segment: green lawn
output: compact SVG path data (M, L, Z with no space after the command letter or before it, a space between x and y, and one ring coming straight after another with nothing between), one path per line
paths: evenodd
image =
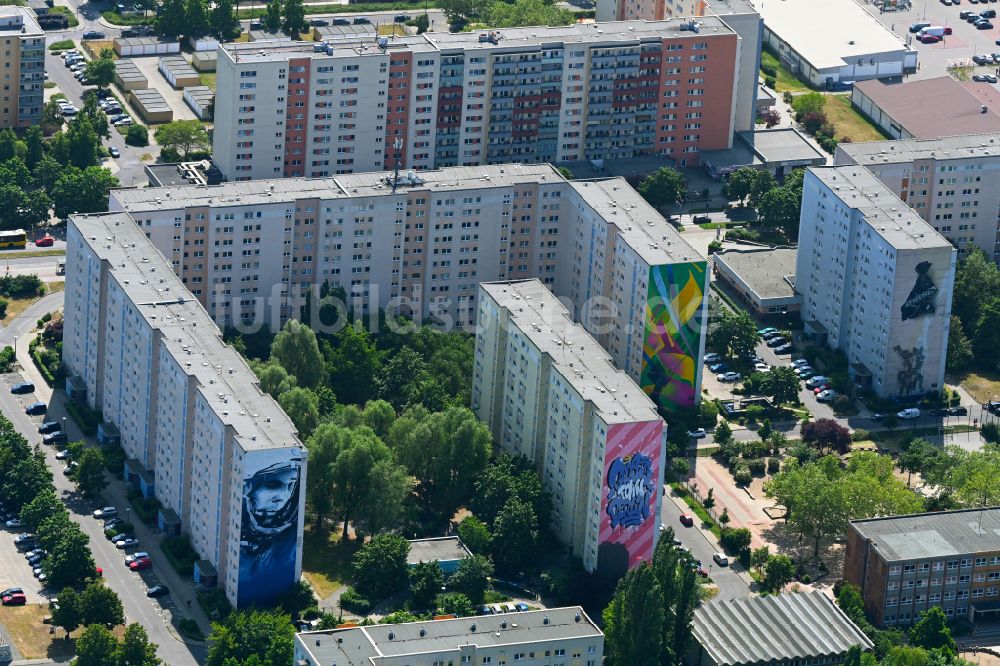
M210 88L214 91L216 90L216 72L200 72L199 76L201 84Z
M303 547L302 570L303 575L312 586L321 599L327 597L341 587L350 583L352 559L357 549L357 544L353 542L345 544L341 542L339 530L329 533L316 533L312 528L307 528L304 535Z
M861 142L880 141L887 138L879 129L854 109L848 95L827 95L824 111L828 120L836 129L836 136L838 140L844 137L850 138L851 142L857 143Z
M774 55L765 50L761 55L761 66L771 65L775 67L777 71L776 84L776 91L780 93L785 91L794 92L810 92L811 88L799 79L782 65ZM761 76L766 77L762 70Z
M79 25L79 21L75 14L68 7L57 5L52 7L48 10L50 14L62 14L68 17L69 27L76 27Z
M958 383L975 399L980 402L986 402L990 400L1000 399L1000 373L987 371L977 371L969 372L956 379L949 378L949 383L953 384Z

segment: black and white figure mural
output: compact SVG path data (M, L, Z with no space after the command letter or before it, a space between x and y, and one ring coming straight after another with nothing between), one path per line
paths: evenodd
M902 320L913 319L924 314L933 314L935 310L935 301L938 290L929 274L932 264L927 261L921 261L915 268L917 275L916 282L901 307Z
M263 605L271 603L289 589L297 581L297 550L301 508L303 471L301 458L294 449L272 449L247 453L244 468L238 597L238 606L243 607L254 604Z

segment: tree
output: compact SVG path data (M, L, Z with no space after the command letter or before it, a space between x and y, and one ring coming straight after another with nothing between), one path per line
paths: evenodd
M724 547L732 553L738 556L745 550L749 548L752 538L750 530L746 528L728 528L723 531L721 542Z
M16 212L16 219L18 226L28 228L37 227L45 223L49 220L49 214L52 207L52 202L48 195L42 190L28 190L25 194L20 207Z
M960 319L965 333L974 333L982 313L988 304L1000 294L1000 268L976 245L966 251L964 259L958 261L954 280L952 313Z
M410 548L409 541L397 534L381 534L374 537L359 550L354 558L353 564L356 586L359 591L374 599L383 599L405 588L408 578L407 558Z
M761 114L761 118L765 124L766 128L770 129L781 123L781 115L779 111L773 107L767 109Z
M757 326L746 311L742 310L735 312L727 308L723 308L711 326L708 335L709 345L725 355L731 353L736 356L743 357L752 355L761 338L757 330Z
M609 666L660 666L663 629L665 618L663 599L659 583L650 564L642 563L625 574L618 584L609 606L603 612L605 628L605 663Z
M302 30L305 25L305 14L302 0L284 0L284 20L282 26L283 31L294 39L297 39Z
M461 521L458 527L458 535L463 544L473 553L484 553L489 552L491 535L486 525L475 516L469 515Z
M803 424L800 429L802 441L814 446L821 451L835 451L842 454L851 450L851 435L849 430L833 419L822 418L815 421Z
M136 125L130 125L126 131L125 142L128 145L139 147L149 146L148 131L147 126L135 124Z
M95 571L95 564L89 546L89 538L74 524L71 528L66 529L50 551L49 557L43 561L43 568L49 579L50 584L56 587L73 586L78 586L85 580L93 576Z
M493 528L493 536L491 541L493 560L501 571L512 573L520 571L526 561L534 555L534 550L538 535L538 521L532 506L518 497L511 497L496 518Z
M41 129L38 125L33 125L27 129L25 137L26 147L25 162L28 168L33 170L44 156L44 148L43 137Z
M83 170L72 168L66 169L56 182L50 194L52 198L56 216L62 218L68 218L71 213L83 213L106 212L108 207L108 194L112 188L119 186L119 181L106 169L98 167L89 167Z
M510 497L517 497L531 504L538 521L538 529L544 531L549 523L551 512L551 497L544 489L531 461L523 456L500 455L487 466L476 481L475 488L470 504L472 511L488 525L492 525L495 533L496 519Z
M174 149L179 153L182 159L186 161L191 152L202 152L210 149L211 144L208 133L204 125L196 120L178 120L159 126L154 134L156 141L161 147Z
M686 180L680 172L668 167L662 167L644 179L638 187L638 192L649 204L656 208L675 204L683 199L686 188Z
M415 27L418 35L422 34L430 28L430 20L428 15L426 12L423 14L419 14L407 23ZM572 179L572 173L568 177L563 174L568 179Z
M790 557L783 554L777 554L769 557L764 568L763 583L763 588L773 593L779 593L784 586L794 578L795 566Z
M333 503L340 511L343 522L343 540L349 539L349 527L350 521L372 507L372 502L389 503L390 496L382 493L382 489L375 486L375 476L379 463L392 463L392 451L367 428L361 428L354 430L348 430L342 441L341 448L333 463L331 473L333 484ZM382 469L381 475L384 480L386 470ZM401 501L398 493L394 493L395 497Z
M278 400L283 394L296 386L296 379L288 373L280 363L273 359L265 363L251 362L251 366L260 382L261 390Z
M240 26L235 14L232 0L216 0L210 16L210 26L213 33L221 39L226 41L230 40L239 34Z
M486 5L485 18L487 24L494 27L514 27L540 25L554 26L571 24L574 19L573 13L558 6L550 0L516 0L512 3L502 2L491 2Z
M326 423L318 427L307 441L306 446L309 456L309 467L306 488L307 505L315 516L317 531L322 529L326 518L333 509L333 501L332 490L334 482L333 467L342 446L342 441L347 435L348 430L332 423Z
M353 404L364 404L376 393L375 382L376 375L380 375L380 379L389 374L383 370L380 374L381 358L369 333L362 327L358 328L352 325L347 325L337 333L334 339L335 347L325 342L323 351L331 387L336 395L343 401ZM398 410L402 405L398 401L399 395L387 400Z
M361 515L369 534L375 534L396 527L405 502L411 493L414 482L405 467L395 462L390 455L375 463L369 476L370 488L361 505Z
M281 29L281 10L282 12L281 0L268 0L266 7L266 12L262 22L264 28L267 32L276 33Z
M282 393L278 399L279 404L292 421L298 431L300 438L308 438L317 426L319 419L319 400L317 395L309 389L296 387Z
M750 189L748 199L750 206L756 209L760 207L762 201L765 194L777 188L777 183L773 175L768 171L754 169L753 179L750 184Z
M186 30L186 11L185 0L164 0L161 6L156 19L156 26L160 35L173 37L177 37L183 34Z
M208 11L204 0L184 0L184 32L189 37L201 37L210 32L210 23Z
M447 582L450 589L463 594L474 604L482 604L485 592L489 586L489 580L494 572L493 564L486 556L473 554L473 556L460 560L458 567L451 575Z
M116 67L115 60L109 58L105 58L102 53L102 57L87 62L85 69L85 79L98 86L99 90L109 87L114 81L116 73Z
M716 444L723 446L733 441L733 437L732 430L727 421L724 418L716 427L713 433L713 438Z
M729 174L726 178L723 190L727 199L737 201L742 206L749 195L752 189L758 170L751 167L740 167Z
M390 434L391 429L396 419L396 413L391 404L383 400L374 400L366 403L362 415L364 424L373 430L377 436L385 440Z
M82 619L79 596L75 589L71 587L65 587L58 595L58 604L52 611L52 624L65 630L67 639L70 634L82 624Z
M453 592L438 595L436 602L438 612L442 614L449 614L459 617L475 615L476 613L472 603L466 595L459 593Z
M940 484L954 495L955 499L965 507L975 508L994 506L1000 502L1000 452L994 447L985 447L979 450L970 452L953 446L947 449L949 459L945 470L941 475Z
M100 580L95 580L87 585L79 596L79 604L82 624L86 625L97 624L108 626L115 626L124 624L124 610L118 595Z
M156 655L157 645L149 641L148 635L144 627L138 623L133 623L126 626L119 654L118 666L158 666L163 663ZM60 597L60 604L63 602Z
M106 666L116 663L116 659L119 648L118 640L108 629L101 625L89 625L76 640L75 646L76 658L71 662L72 666Z
M289 615L274 611L251 609L231 612L223 621L214 623L208 639L209 645L206 666L234 666L238 664L248 664L254 666L286 666L293 660L295 628L291 623Z
M941 607L933 606L920 613L920 618L911 628L909 633L911 644L930 650L941 650L951 655L957 654L957 645L951 634L947 618Z
M801 201L801 195L783 187L779 187L771 190L762 196L758 210L758 217L762 224L779 229L789 237L796 236L799 222Z
M958 373L967 369L972 363L975 358L972 343L966 335L961 319L953 314L950 320L946 362L947 371L951 373Z
M801 381L792 368L784 366L773 366L769 372L765 373L761 388L763 393L772 398L774 404L780 404L791 403L796 404L800 401L798 396L801 385Z
M32 500L40 493L52 489L52 475L45 463L43 453L36 452L14 464L10 476L0 484L0 490L5 504L10 504L17 511Z
M302 387L314 388L324 380L324 366L315 334L309 327L295 320L289 319L275 337L271 347L271 357L283 366L289 374L295 377L298 385ZM156 139L159 141L159 131Z
M419 562L409 570L411 601L410 608L417 611L434 610L434 603L444 586L444 578L439 561L435 560L430 562Z
M768 546L766 545L751 550L749 563L751 568L757 572L758 578L763 579L765 566L766 566L770 557L770 551Z
M90 497L98 494L109 484L105 476L105 460L103 452L99 449L94 447L87 447L77 459L77 466L73 476L80 490Z
M37 531L39 525L45 518L64 506L61 501L56 495L52 488L48 488L36 494L35 498L23 506L20 512L19 517L24 524L25 529L29 532L33 532Z
M896 460L900 470L907 472L907 488L910 485L913 472L921 473L936 462L941 452L938 448L923 439L914 439L904 444L904 449Z
M997 368L1000 360L1000 298L996 298L984 308L978 322L973 340L973 348L976 356L984 365L993 369Z

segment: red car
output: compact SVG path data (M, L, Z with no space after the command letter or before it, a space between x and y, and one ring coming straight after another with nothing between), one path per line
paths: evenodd
M135 571L139 571L148 569L152 568L152 561L148 558L141 558L130 563L129 566L130 570Z
M922 43L929 44L936 43L942 41L942 39L940 36L930 35L924 35L918 38Z
M26 605L26 596L22 593L14 593L7 596L3 596L0 600L4 606L13 605Z
M682 525L688 527L692 527L694 523L693 518L688 514L681 514L679 518Z
M54 245L55 238L47 234L42 237L35 240L34 242L37 247L50 247Z
M699 567L696 571L696 573L700 576L704 578L708 578L709 574L709 572L703 567Z
M98 578L103 576L103 569L100 567L95 567L95 574Z
M814 388L813 391L815 395L817 395L823 391L828 389L829 387L828 385L824 384L822 385Z

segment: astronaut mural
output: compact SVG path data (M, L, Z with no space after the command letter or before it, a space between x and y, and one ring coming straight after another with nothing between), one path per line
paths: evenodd
M301 459L295 449L272 449L248 453L245 460L245 473L243 485L238 601L239 607L255 604L268 604L288 590L297 578L297 552L300 523L303 471Z

